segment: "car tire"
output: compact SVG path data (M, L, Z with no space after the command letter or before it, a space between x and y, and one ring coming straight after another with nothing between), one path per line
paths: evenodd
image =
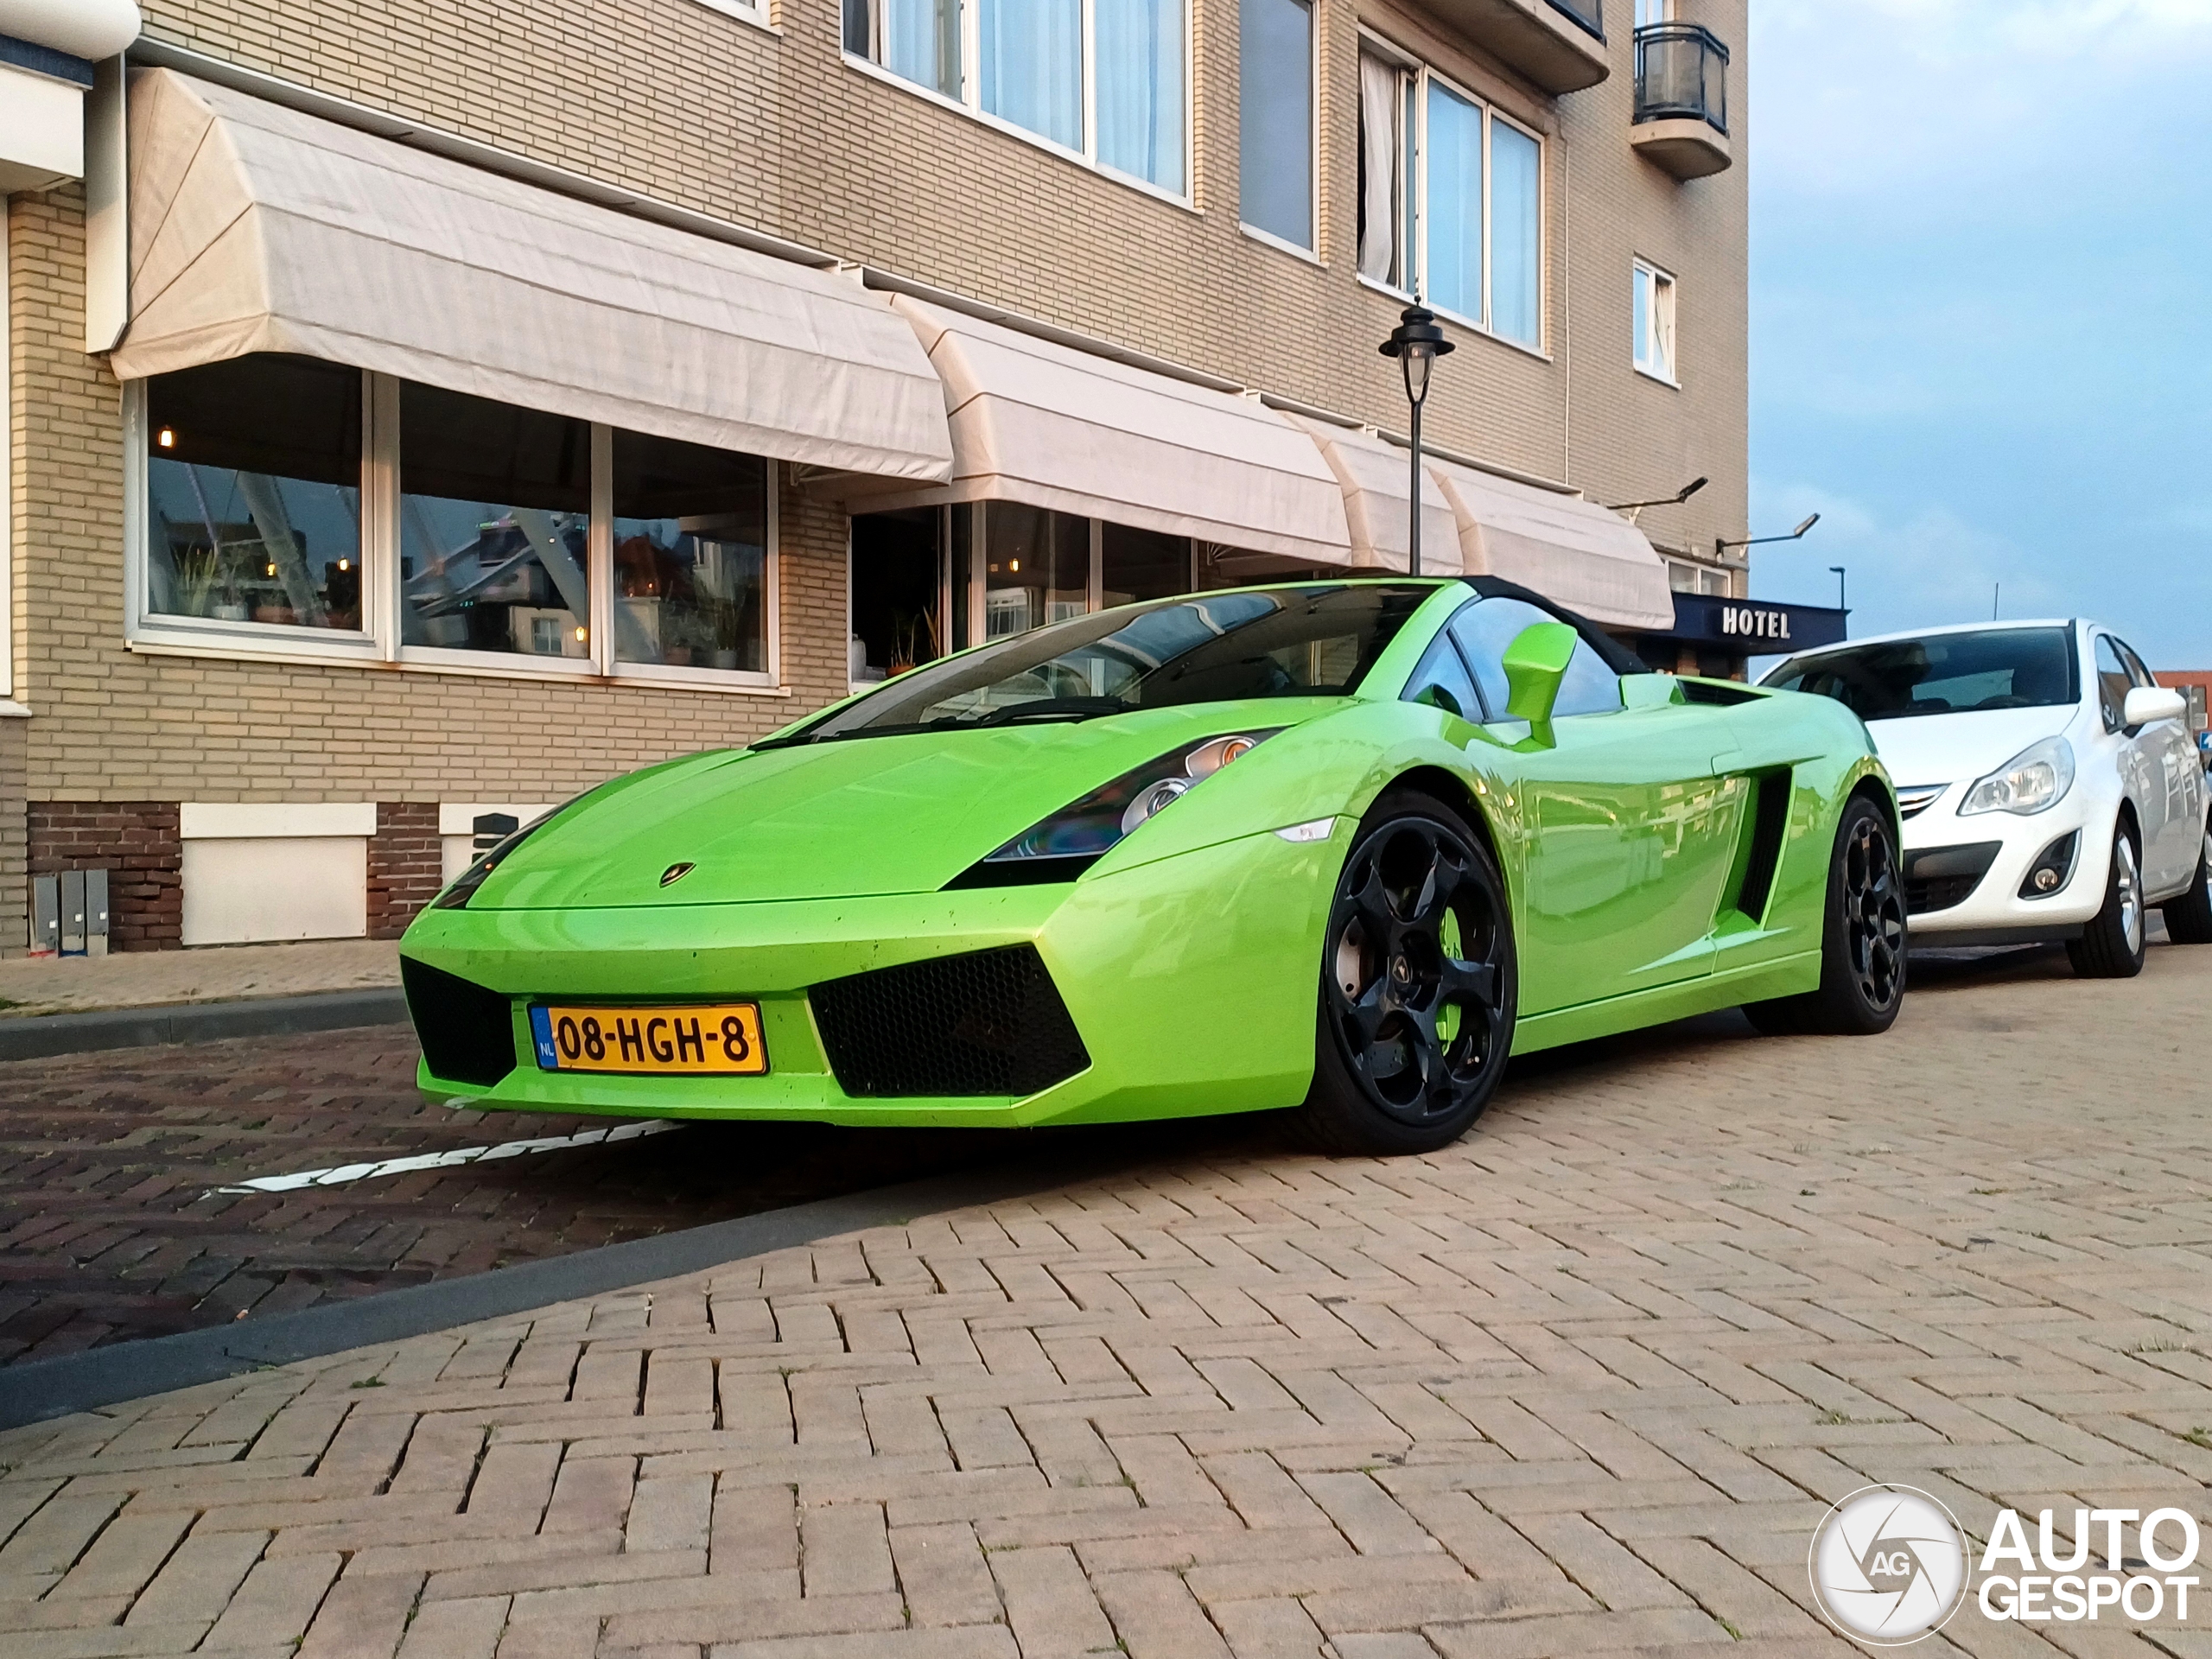
M1745 1005L1744 1012L1758 1029L1767 1034L1871 1035L1887 1030L1894 1022L1902 1005L1906 982L1907 912L1894 832L1886 813L1869 798L1859 795L1845 806L1831 858L1824 914L1820 987L1811 992Z
M2141 971L2145 960L2147 925L2142 893L2139 853L2134 830L2125 821L2115 826L2105 904L2085 925L2081 938L2067 942L2067 954L2076 975L2082 977L2133 977Z
M2200 857L2190 888L2161 907L2170 940L2177 944L2212 944L2212 824L2209 824L2200 845Z
M1363 818L1337 885L1324 937L1313 1079L1299 1119L1306 1141L1337 1155L1400 1155L1435 1151L1463 1135L1489 1103L1510 1054L1518 995L1515 941L1504 883L1484 842L1453 808L1418 791L1389 791Z

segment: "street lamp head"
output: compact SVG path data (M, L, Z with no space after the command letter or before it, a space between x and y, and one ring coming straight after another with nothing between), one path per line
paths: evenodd
M1417 408L1425 401L1433 360L1456 348L1436 322L1433 313L1415 305L1404 309L1398 326L1379 347L1380 353L1400 360L1409 402Z
M1791 534L1793 539L1802 537L1820 521L1821 514L1816 512L1810 515L1797 525Z

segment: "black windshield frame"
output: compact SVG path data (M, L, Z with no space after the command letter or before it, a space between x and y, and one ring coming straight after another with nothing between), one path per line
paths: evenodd
M2072 707L2080 702L2082 682L2078 627L2070 623L1971 629L1878 640L1809 653L1784 661L1760 681L1764 688L1806 691L1808 680L1818 675L1834 683L1809 690L1842 703L1866 721L1995 711L2007 709ZM2025 644L2016 652L2017 662L2005 664L1999 641L2031 642L2034 649L2045 650L2063 639L2064 654L2063 694L2050 687L2035 695L2002 694L1962 706L1918 700L1911 695L1918 688L1973 677L1957 671L1961 664L1947 661L1941 664L1948 673L1929 672L1929 646L1982 648L1986 664L1972 672L1992 675L2010 667L2015 673L2028 660ZM2047 673L2054 664L2039 665Z
M1081 721L1146 709L1277 697L1323 697L1354 696L1412 616L1439 590L1440 583L1348 579L1205 592L1123 606L1046 625L908 671L785 734L754 743L755 750L905 733L982 728L1028 720ZM1341 679L1306 683L1258 669L1268 652L1357 635L1358 654ZM1123 676L1109 696L1100 683L1056 685L1071 661L1109 662ZM991 703L989 691L1034 676L1037 695ZM1149 654L1145 647L1182 633L1189 642L1169 655ZM966 696L978 699L969 715L934 713Z

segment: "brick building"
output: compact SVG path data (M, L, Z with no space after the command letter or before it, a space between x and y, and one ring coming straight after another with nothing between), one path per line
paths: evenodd
M1745 0L462 0L454 3L130 0L0 0L0 187L6 195L5 596L0 675L0 949L30 942L32 875L106 868L116 948L396 932L483 830L661 757L757 736L913 660L1116 600L1307 570L1403 569L1409 512L1404 388L1375 347L1417 296L1454 340L1426 406L1423 567L1514 575L1637 639L1669 634L1674 594L1743 596L1745 574L1715 543L1745 535ZM1618 513L1704 476L1688 501Z

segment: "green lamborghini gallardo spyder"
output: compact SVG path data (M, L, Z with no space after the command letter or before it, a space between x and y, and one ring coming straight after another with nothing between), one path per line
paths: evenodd
M1860 721L1834 700L1647 672L1597 628L1503 581L1334 580L1205 593L1094 613L1002 639L899 675L747 747L696 753L607 782L507 838L442 892L405 934L402 965L428 1093L486 1108L677 1117L1022 1126L1299 1108L1311 1138L1338 1152L1432 1150L1465 1132L1493 1093L1508 1056L1740 1004L1764 1030L1877 1033L1892 1022L1904 993L1905 916L1894 794Z

